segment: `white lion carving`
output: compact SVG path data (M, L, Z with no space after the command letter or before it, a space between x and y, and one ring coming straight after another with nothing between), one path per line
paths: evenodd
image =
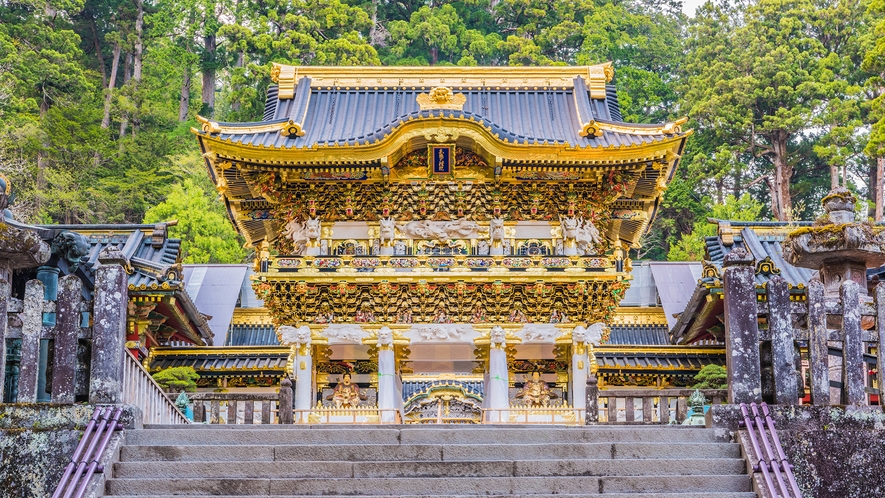
M577 234L580 221L575 217L560 217L560 221L561 225L563 238L567 240L574 240L577 238Z
M306 223L306 235L308 239L313 240L319 239L321 235L321 224L319 218L309 218Z
M391 217L389 218L380 218L380 241L382 245L387 241L393 242L395 235L395 220Z
M392 330L388 327L384 326L379 329L378 334L377 345L380 347L391 347L393 344L393 335Z
M596 246L602 242L602 241L599 235L599 231L590 220L579 224L576 235L576 240L579 251L583 254L591 254L595 252Z
M294 345L298 347L307 346L308 348L311 344L311 331L309 327L303 326L297 328L287 325L283 325L278 328L278 334L281 345L290 346Z
M296 220L292 220L286 224L282 233L283 237L291 239L293 243L293 254L298 255L303 254L307 243L308 243L308 236L306 231L304 225Z
M505 237L504 219L499 217L500 218L493 218L490 220L489 233L490 239L494 244L494 241L503 241Z
M500 326L495 326L490 333L490 341L492 347L502 347L506 345L506 333L504 329Z

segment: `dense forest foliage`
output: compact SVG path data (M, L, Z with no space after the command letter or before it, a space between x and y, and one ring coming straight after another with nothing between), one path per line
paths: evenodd
M694 133L655 223L635 257L663 259L699 258L707 216L788 220L815 218L821 198L832 185L844 184L864 199L858 216L881 219L885 130L885 0L740 0L705 3L692 18L684 16L679 0L105 0L0 0L0 171L12 179L17 196L13 212L24 221L44 223L116 223L179 219L178 234L186 239L186 262L238 262L249 255L238 242L204 170L191 129L198 114L226 122L260 119L272 61L308 65L526 65L614 63L620 100L627 121L656 122L688 115Z

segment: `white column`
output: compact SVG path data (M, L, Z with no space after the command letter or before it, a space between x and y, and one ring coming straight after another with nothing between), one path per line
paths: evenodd
M392 337L392 331L387 327L383 327L379 330L377 343L378 351L378 407L381 412L381 423L392 423L396 421L396 411L402 403L401 396L398 404L397 399L396 377L394 347Z
M381 421L387 423L391 423L395 421L395 414L392 410L398 409L396 401L396 388L394 351L391 347L390 349L379 350L378 365L378 407L381 411Z
M586 383L589 371L589 360L586 346L582 343L573 343L571 388L570 395L571 403L573 408L582 410L586 408Z
M487 407L493 411L489 412L488 422L498 422L507 421L509 405L509 376L506 353L506 343L504 331L500 326L496 326L491 333L488 382L486 386L485 393L488 400Z
M313 406L314 395L313 382L313 374L310 337L311 339L311 334L310 329L306 326L301 326L298 331L298 342L296 342L296 351L294 368L295 382L295 409L305 411L299 411L295 418L295 423L306 422L301 417L308 417L308 412Z

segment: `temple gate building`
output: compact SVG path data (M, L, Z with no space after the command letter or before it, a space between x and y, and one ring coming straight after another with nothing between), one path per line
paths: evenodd
M263 121L248 123L220 123L200 118L202 129L195 131L210 173L237 229L257 252L253 288L266 307L281 343L290 347L297 411L372 405L418 419L439 411L444 399L458 399L452 417L477 418L480 409L583 407L582 391L586 376L597 368L592 348L607 341L618 305L632 279L628 248L637 247L679 162L688 134L679 127L685 120L654 125L624 123L611 79L615 70L608 64L580 67L363 67L359 68L274 66ZM335 387L351 381L360 389L357 399ZM403 391L414 392L415 403L403 402ZM431 396L436 388L457 396Z

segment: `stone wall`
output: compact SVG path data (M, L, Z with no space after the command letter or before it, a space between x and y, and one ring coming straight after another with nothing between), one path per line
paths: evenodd
M94 405L18 404L0 404L0 491L3 498L42 498L52 495L86 428L95 409ZM141 412L135 407L125 406L121 420L125 428L140 428ZM120 439L119 434L114 437L101 463L109 460L108 454L113 452Z
M4 497L38 498L52 495L62 474L74 451L93 412L93 406L83 405L8 404L0 406L0 488Z
M794 474L803 496L819 498L865 498L885 496L885 415L877 406L800 406L770 405L771 415L788 460L794 467ZM733 430L741 429L738 422L743 419L738 405L720 405L711 407L707 414L707 427L727 428Z

